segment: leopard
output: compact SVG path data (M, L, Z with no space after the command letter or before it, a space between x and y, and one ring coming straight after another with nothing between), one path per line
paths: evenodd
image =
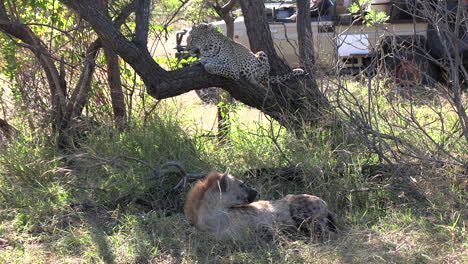
M305 71L299 68L293 69L291 73L277 76L269 76L270 66L267 54L263 51L254 53L241 44L234 41L226 36L214 26L210 24L199 24L193 26L187 39L187 48L191 57L198 57L200 58L191 65L201 64L208 73L221 76L227 78L237 81L242 77L254 85L274 83L281 83L298 76L306 75Z
M203 179L196 182L191 188L186 197L185 206L185 215L191 225L195 226L198 230L212 234L219 239L224 239L228 238L237 239L247 238L251 235L271 235L278 234L278 230L292 234L302 234L317 238L321 241L327 238L332 238L337 232L335 216L328 208L327 203L321 198L308 194L289 194L277 200L263 200L255 201L258 191L233 176L227 170L224 174L213 170Z

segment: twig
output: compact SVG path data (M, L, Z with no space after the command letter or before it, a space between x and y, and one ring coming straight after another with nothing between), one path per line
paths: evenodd
M185 169L182 164L176 161L169 161L161 165L159 174L156 175L160 176L170 171L162 171L166 168L171 166L175 167L180 171L177 173L180 177L180 179L178 182L172 189L175 190L182 186L182 190L187 188L187 182L189 178L194 179L198 179L203 178L206 174L205 170L199 173L188 173Z
M78 189L91 190L95 190L103 192L109 192L106 190L98 187L94 187L78 186L76 185L71 183L65 182L65 184L69 185Z
M174 161L169 161L165 163L160 166L159 170L154 169L152 165L147 162L137 158L129 156L123 155L118 155L110 159L105 158L101 157L84 154L78 154L67 157L69 160L80 159L88 159L101 161L95 164L85 165L74 165L73 168L92 168L109 164L118 168L122 170L129 170L129 168L117 162L118 159L125 159L135 161L148 167L154 171L151 178L158 177L161 179L163 175L172 171L167 167L174 167L178 170L176 173L180 176L180 180L178 182L173 188L174 190L180 187L186 190L188 179L200 179L206 175L205 171L198 173L188 173L184 167L180 162ZM82 187L67 183L68 184L81 189L93 189L103 191L107 191L99 188L89 187Z
M152 169L154 169L149 163L134 157L123 155L119 155L115 157L114 156L113 160L120 159L124 159L136 161L139 163L140 163Z
M92 168L105 165L110 164L122 170L128 170L129 168L125 166L120 164L114 159L108 159L100 157L82 154L77 155L73 156L69 159L90 159L102 161L97 163L89 165L76 165L73 167L78 168Z
M375 191L388 190L403 191L407 190L406 188L390 186L385 186L383 187L376 188L370 187L366 187L354 189L348 190L342 190L339 192L345 193L349 193L347 194L358 192L366 192Z
M110 164L120 169L124 170L128 170L129 168L117 162L117 160L121 159L125 159L135 161L144 165L154 170L154 168L148 163L144 161L134 157L123 155L118 155L110 159L108 159L101 157L84 154L78 154L69 157L70 160L77 159L92 159L102 161L100 162L95 164L87 165L78 165L73 167L78 168L91 168L105 165Z

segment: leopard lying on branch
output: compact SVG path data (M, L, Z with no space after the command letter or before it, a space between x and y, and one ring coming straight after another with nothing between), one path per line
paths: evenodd
M305 75L304 69L294 69L291 73L277 76L269 76L270 67L267 55L262 50L254 54L244 46L228 38L220 32L213 26L209 24L200 24L193 27L188 38L188 49L191 56L198 56L200 59L194 63L202 64L204 68L208 73L218 75L235 80L239 80L241 76L245 78L251 83L255 85L262 83L279 83L284 82L294 77L298 76Z

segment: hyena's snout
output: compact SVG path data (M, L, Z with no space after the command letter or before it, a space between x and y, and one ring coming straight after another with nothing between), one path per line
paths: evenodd
M248 194L247 199L248 203L252 203L256 198L258 193L255 189L248 187L246 188L248 188L247 193Z

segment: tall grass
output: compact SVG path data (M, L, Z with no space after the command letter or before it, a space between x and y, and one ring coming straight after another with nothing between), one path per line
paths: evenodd
M458 260L467 255L459 252L467 241L463 216L466 204L466 194L462 182L446 173L451 168L432 168L412 176L429 198L425 201L416 200L402 189L384 187L405 185L397 176L370 178L362 169L363 165L377 162L378 158L345 122L331 122L332 128L313 127L298 137L280 127L276 122L266 119L257 122L243 123L241 118L233 121L228 143L220 146L207 130L195 129L187 119L170 106L161 108L145 121L133 121L124 132L104 127L92 129L77 144L76 149L66 153L52 147L46 135L22 136L7 147L0 150L0 235L5 238L10 249L0 249L0 262L12 262L41 263L50 258L55 263L78 262L155 263L308 263L361 263L365 262L418 263ZM277 241L215 241L210 237L190 227L183 217L182 210L186 189L174 188L180 179L177 170L161 169L161 165L169 161L178 161L190 174L230 168L232 173L258 189L261 199L276 199L288 193L310 193L323 197L338 216L341 232L340 238L327 244L320 245L311 240L282 238ZM277 171L268 169L279 167L296 167L300 173L279 175ZM261 169L261 173L245 173L252 168Z

